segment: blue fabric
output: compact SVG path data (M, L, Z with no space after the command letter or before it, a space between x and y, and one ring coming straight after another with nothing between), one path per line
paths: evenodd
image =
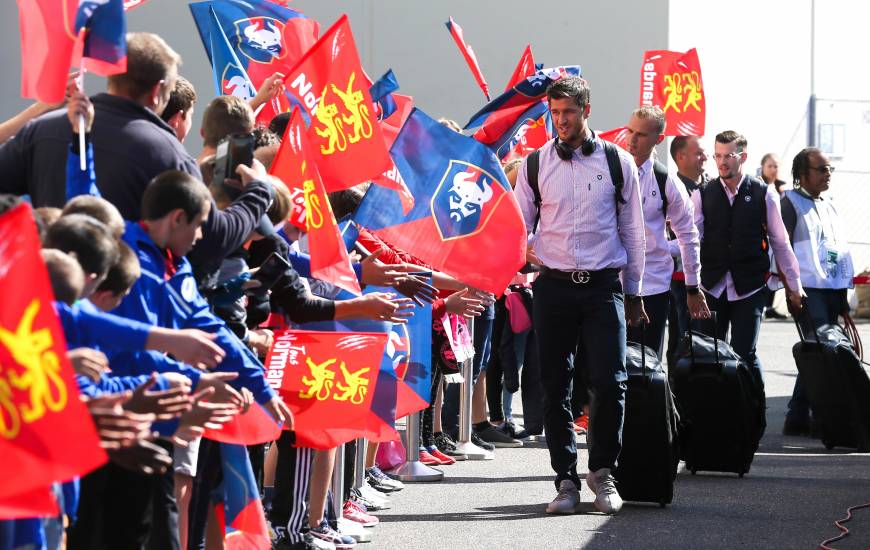
M165 257L148 235L138 224L129 222L122 239L136 252L142 271L142 276L134 285L129 294L115 311L118 315L169 328L195 328L217 335L216 343L227 353L224 359L214 371L225 372L239 372L239 377L229 383L237 388L245 387L253 393L258 403L265 404L277 395L267 383L263 374L263 366L250 350L227 328L226 324L212 313L207 302L199 292L190 264L185 258L176 261L176 272L167 279Z
M86 160L86 170L82 171L80 164L80 155L71 150L68 152L66 174L67 174L66 199L68 201L77 196L82 195L90 195L100 197L101 195L96 185L96 175L95 170L93 146L88 138L85 152ZM74 134L73 139L78 139L78 135Z
M54 302L55 307L62 325L69 349L84 347L103 350L144 350L152 325L100 311L90 301L82 300L71 306L61 302Z

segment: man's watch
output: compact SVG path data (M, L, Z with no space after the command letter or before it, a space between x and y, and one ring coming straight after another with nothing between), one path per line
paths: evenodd
M631 303L635 303L641 301L641 296L636 294L625 294L625 301Z
M695 286L686 286L686 290L687 294L692 295L697 295L700 293L700 289L698 285L693 285Z

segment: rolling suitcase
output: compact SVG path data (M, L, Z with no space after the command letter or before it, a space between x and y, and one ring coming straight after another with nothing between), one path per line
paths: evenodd
M626 353L626 365L628 374L622 448L614 474L617 489L624 500L657 503L663 507L673 501L673 486L679 461L678 418L668 378L655 351L641 344L628 342Z
M821 431L821 439L826 448L830 450L837 446L855 448L862 452L870 452L870 380L854 350L851 342L842 328L837 325L823 325L813 332L814 339L808 341L800 324L796 322L801 341L794 345L793 353L815 420Z
M729 345L718 338L692 332L691 325L681 343L676 364L670 372L670 379L681 421L680 441L682 458L686 463L686 468L694 474L699 471L734 472L741 477L748 472L766 425L765 416L765 398L760 373L752 373L746 364ZM714 312L714 328L716 320Z

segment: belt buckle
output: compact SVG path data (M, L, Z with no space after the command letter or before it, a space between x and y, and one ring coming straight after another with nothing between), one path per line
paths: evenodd
M590 272L585 270L578 271L571 271L571 280L576 284L586 284L590 282L591 278Z

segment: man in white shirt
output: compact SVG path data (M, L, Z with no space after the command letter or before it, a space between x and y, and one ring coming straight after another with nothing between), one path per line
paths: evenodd
M658 106L643 106L634 111L627 126L627 149L633 157L638 170L641 200L645 225L645 262L642 284L644 306L649 319L644 340L661 357L671 297L671 281L674 265L673 256L682 257L686 280L687 302L692 319L708 318L710 314L704 296L699 289L700 267L700 244L698 232L694 224L694 209L685 186L669 175L665 166L652 158L654 147L664 139L665 115ZM642 327L628 327L627 340L640 344ZM676 237L672 242L668 240L666 220Z
M719 177L707 183L692 195L695 211L695 224L701 236L701 283L711 310L717 312L718 336L723 340L731 327L730 345L744 360L761 384L761 365L756 354L756 346L766 300L765 281L770 268L768 249L772 249L788 287L787 294L790 307L799 311L803 295L798 263L789 243L780 210L780 197L774 187L743 173L743 165L747 157L745 137L733 131L726 131L716 135L714 148ZM699 331L713 335L713 321L699 321Z
M597 138L588 126L589 89L583 78L569 77L551 84L547 91L549 108L558 137L527 157L520 168L515 191L529 234L535 232L534 253L543 270L534 284L533 313L544 393L544 424L558 495L546 510L551 513L574 513L580 501L577 456L570 404L573 358L578 337L585 355L591 396L588 485L596 495L595 508L604 513L617 513L623 504L611 474L620 451L626 389L625 348L626 319L631 326L646 319L640 295L644 261L644 228L637 181L637 171L629 154Z

